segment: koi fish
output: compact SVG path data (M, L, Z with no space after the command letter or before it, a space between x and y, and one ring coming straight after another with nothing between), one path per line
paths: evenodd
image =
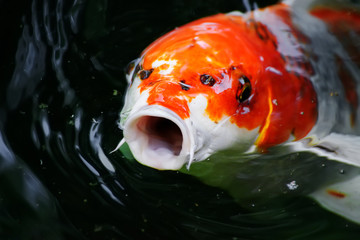
M245 13L234 12L206 17L187 24L166 34L148 46L136 60L129 64L126 75L129 85L121 115L120 126L123 130L124 138L120 144L126 142L137 161L153 168L175 170L196 161L201 161L218 152L230 150L240 153L266 154L275 146L283 146L292 151L308 151L360 168L360 17L359 4L304 0L300 1L285 1L275 5ZM329 187L313 194L314 198L324 205L331 205L333 201L327 201L329 195L339 198L334 192L328 192ZM360 176L350 182L360 189ZM350 210L342 206L342 215L349 214ZM331 187L344 190L344 184ZM358 215L351 220L360 222ZM360 192L355 200L360 203Z

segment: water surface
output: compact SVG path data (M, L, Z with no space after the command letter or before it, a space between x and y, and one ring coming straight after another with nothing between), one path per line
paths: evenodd
M132 1L98 0L77 0L67 1L34 0L15 2L0 2L1 31L0 50L0 77L0 239L247 239L349 239L358 235L360 227L323 209L306 196L313 182L324 182L335 176L340 178L352 171L344 166L326 163L324 159L313 161L306 155L283 156L278 159L271 159L265 164L255 160L249 164L237 163L236 168L229 164L223 166L215 179L211 163L198 167L194 166L192 172L158 171L141 165L117 152L110 154L123 136L117 125L126 85L124 69L128 63L139 55L142 49L158 37L178 26L200 17L236 9L246 10L242 1ZM236 181L229 181L230 172L243 165L242 171L236 172ZM300 187L291 192L288 186L293 180ZM263 6L276 1L261 1Z

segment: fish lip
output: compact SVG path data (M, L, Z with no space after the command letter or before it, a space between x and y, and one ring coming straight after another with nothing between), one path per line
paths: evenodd
M157 105L149 105L141 108L129 115L124 125L124 137L128 145L136 160L142 164L151 167L161 170L175 170L179 169L187 162L193 159L196 144L190 119L183 120L174 112L164 107ZM165 141L166 147L154 147L154 142L164 142L163 140L152 136L154 132L149 128L154 127L151 122L161 121L165 121L167 125L171 125L170 127L181 133L181 137L178 132L176 138L181 138L181 149L179 150L171 143ZM179 144L180 139L176 139L177 144ZM154 135L160 135L156 131ZM160 133L163 137L164 133ZM141 126L145 124L147 126Z

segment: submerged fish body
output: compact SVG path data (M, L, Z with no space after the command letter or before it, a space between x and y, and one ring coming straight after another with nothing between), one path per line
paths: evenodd
M319 145L320 141L333 133L358 135L360 131L360 113L358 104L360 89L360 48L358 44L360 39L360 13L352 9L317 5L311 1L291 1L243 14L236 12L206 17L180 27L161 37L144 50L140 58L130 64L127 74L129 86L121 116L120 126L124 131L124 137L136 159L143 164L159 169L179 169L186 163L203 160L216 152L228 149L235 149L239 152L253 151L266 153L271 147L281 144L301 142L308 146L317 146L316 151L334 152L332 136L329 144Z
M128 65L127 74L129 85L121 115L120 126L123 130L124 138L136 160L143 164L154 168L176 170L195 161L201 161L218 152L228 151L234 154L265 155L275 148L283 147L289 152L309 152L360 168L360 17L359 4L336 1L303 1L286 1L276 5L246 13L234 12L206 17L180 27L161 37L144 50L139 58ZM360 224L360 177L356 176L349 180L328 185L313 192L311 196L327 208Z

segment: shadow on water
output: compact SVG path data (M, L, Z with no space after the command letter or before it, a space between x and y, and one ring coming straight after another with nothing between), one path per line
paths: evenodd
M286 165L281 181L276 181L277 175L268 174L271 168L279 169L279 162L269 161L265 166L254 160L233 182L227 178L217 179L210 173L214 166L194 164L190 175L179 172L159 171L145 167L117 152L109 155L123 135L116 125L126 86L123 70L128 62L136 58L143 48L162 34L182 24L203 16L244 8L241 1L213 1L129 2L98 0L84 0L62 1L33 0L20 3L0 2L1 29L6 38L1 40L1 55L0 156L0 239L284 239L343 239L355 236L360 230L358 226L320 208L311 200L304 196L317 168L313 168L307 181L302 182L299 176L309 170L309 160L298 170L294 170L290 162L280 161ZM283 193L286 189L275 190L278 182L284 184L296 178L301 188L294 194ZM230 176L235 167L229 164L220 168L218 176ZM262 185L262 194L255 194L241 204L236 201L254 191L259 193L259 183L273 183ZM288 178L289 170L300 174ZM243 186L240 192L237 186Z

